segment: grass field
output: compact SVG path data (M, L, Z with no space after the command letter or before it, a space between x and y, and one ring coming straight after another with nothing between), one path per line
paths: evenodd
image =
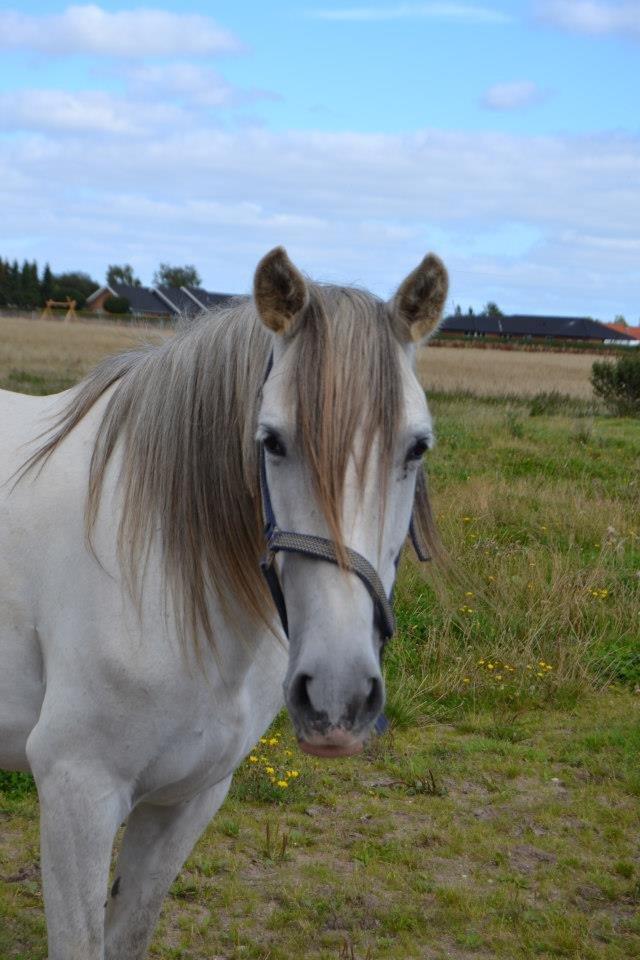
M448 582L405 559L396 596L400 630L390 646L386 663L392 731L356 760L322 763L298 754L284 717L238 773L230 797L201 840L167 900L151 956L165 960L270 960L350 958L357 960L547 960L629 960L640 955L640 435L639 422L584 414L585 393L552 404L553 415L530 416L530 398L473 397L456 379L440 383L432 403L439 439L428 466L435 509L455 574ZM0 960L44 960L46 949L38 866L37 801L26 777L0 778ZM15 330L6 339L18 362L0 355L2 381L22 370L22 389L43 390L57 378L71 380L84 363L81 345L59 337L55 362L42 341L37 359ZM540 354L521 354L521 382L541 384ZM298 771L285 790L273 787L265 766ZM452 363L464 354L491 367L493 351L453 351ZM539 388L569 394L565 379ZM6 329L0 326L0 347L4 350ZM438 347L433 363L448 351Z

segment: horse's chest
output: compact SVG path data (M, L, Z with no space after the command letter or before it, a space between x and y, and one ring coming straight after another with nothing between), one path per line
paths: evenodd
M269 725L282 705L282 664L275 663L275 672L266 670L251 672L242 687L231 697L221 696L205 686L197 691L192 690L181 723L175 715L174 722L169 724L162 747L151 763L141 784L145 797L161 803L176 803L231 775Z

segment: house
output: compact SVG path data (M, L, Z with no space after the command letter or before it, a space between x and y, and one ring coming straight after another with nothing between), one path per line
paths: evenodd
M606 341L618 341L627 342L635 339L624 328L620 330L587 317L562 317L531 315L478 315L460 314L447 317L440 328L440 333L449 334L526 339L548 339Z
M153 287L133 286L125 284L114 283L99 288L87 298L86 309L96 313L104 311L105 301L110 297L117 297L127 299L132 315L171 319L183 316L195 316L203 311L223 306L235 298L230 294L212 293L197 287L173 287L161 286Z
M619 323L611 323L606 325L612 330L627 335L636 341L640 341L640 327L632 327Z

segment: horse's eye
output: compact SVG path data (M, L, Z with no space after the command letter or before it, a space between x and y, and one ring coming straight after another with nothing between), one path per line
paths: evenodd
M268 453L276 457L284 457L286 454L286 449L283 442L277 434L273 433L268 433L264 438L262 442L265 449Z
M424 438L419 438L410 448L407 455L407 461L416 461L420 460L428 448L428 441Z

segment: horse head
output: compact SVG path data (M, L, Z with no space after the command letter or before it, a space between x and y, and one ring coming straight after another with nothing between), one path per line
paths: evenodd
M306 280L281 248L274 249L257 265L253 296L259 316L272 335L272 353L259 410L256 438L260 446L263 506L272 555L267 558L289 641L289 661L284 686L285 700L302 749L318 756L342 756L358 752L382 711L385 697L380 657L391 630L385 602L392 594L400 553L414 514L414 523L428 528L430 517L426 495L416 502L416 488L423 469L423 457L433 442L432 422L425 396L414 372L416 348L436 330L448 291L447 273L441 261L431 253L403 282L389 304L357 289L315 284Z

